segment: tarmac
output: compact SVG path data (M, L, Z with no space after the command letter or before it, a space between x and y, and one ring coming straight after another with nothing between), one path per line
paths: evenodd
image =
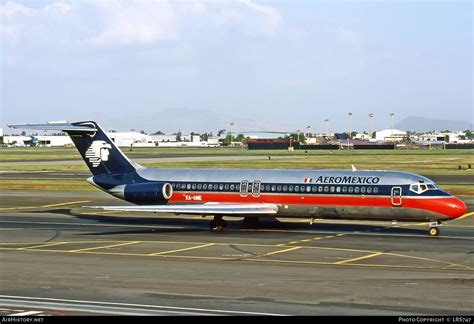
M338 221L316 221L312 226L307 219L262 219L262 225L256 229L245 229L240 218L228 218L228 228L222 233L209 232L210 218L169 216L92 210L82 206L125 203L102 192L68 191L13 190L0 192L0 315L28 313L54 315L297 315L471 315L474 308L474 199L468 199L469 212L463 217L443 224L440 237L429 237L426 223L402 223ZM34 173L28 176L82 177L87 174Z

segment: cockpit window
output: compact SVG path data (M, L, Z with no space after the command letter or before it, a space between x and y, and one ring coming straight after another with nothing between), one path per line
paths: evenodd
M421 194L427 191L428 190L436 190L437 188L434 184L430 184L418 183L416 184L412 184L410 187L410 191L414 192L418 194Z

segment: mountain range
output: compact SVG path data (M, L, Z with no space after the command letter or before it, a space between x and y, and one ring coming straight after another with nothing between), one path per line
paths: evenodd
M472 130L472 124L466 121L457 121L440 119L436 119L423 117L413 116L409 116L394 125L394 128L401 130L408 131L424 132L435 131L445 131L443 130L457 131Z

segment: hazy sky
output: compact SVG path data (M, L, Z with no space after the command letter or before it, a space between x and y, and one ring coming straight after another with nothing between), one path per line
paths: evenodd
M347 112L352 112L353 130L368 130L368 113L374 113L374 129L391 127L389 113L394 112L396 122L410 115L473 122L473 3L469 1L266 1L251 0L229 1L80 0L74 1L0 1L1 71L1 124L58 120L98 120L108 128L127 130L131 128L150 130L179 127L180 122L197 130L226 128L233 121L235 129L305 129L309 124L316 131L324 131L324 119L329 118L332 130L345 131L348 127Z

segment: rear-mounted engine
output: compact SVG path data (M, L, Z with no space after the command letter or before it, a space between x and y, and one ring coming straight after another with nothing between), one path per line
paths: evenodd
M172 197L173 191L172 187L170 183L154 182L148 183L141 183L129 184L125 186L124 191L124 195L126 200L134 203L140 204L144 203L157 204L164 204Z

